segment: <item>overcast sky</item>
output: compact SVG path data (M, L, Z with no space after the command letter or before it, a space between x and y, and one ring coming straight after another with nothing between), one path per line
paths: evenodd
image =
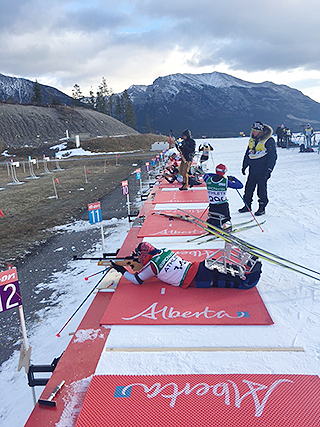
M177 73L198 73L218 71L252 82L271 81L278 84L285 84L298 89L320 103L320 0L67 0L1 0L0 25L0 73L35 80L55 87L71 95L73 85L78 83L84 95L88 95L91 87L95 93L104 76L109 87L115 92L122 91L133 84L151 84L157 77Z

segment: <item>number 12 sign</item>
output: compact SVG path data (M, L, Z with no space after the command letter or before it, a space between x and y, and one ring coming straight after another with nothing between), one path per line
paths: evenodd
M0 273L0 312L6 311L17 307L22 305L22 301L20 293L16 268L14 268Z

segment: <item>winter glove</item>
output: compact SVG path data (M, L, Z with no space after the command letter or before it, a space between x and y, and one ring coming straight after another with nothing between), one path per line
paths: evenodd
M265 174L265 178L268 180L271 176L271 172L273 172L269 169L268 169Z
M245 174L245 168L242 168L242 171L241 171L244 176Z
M235 177L231 176L227 176L227 179L231 182L235 182L236 181Z
M123 274L127 271L126 270L123 266L117 264L112 261L111 262L112 268L113 268L118 272L122 274Z

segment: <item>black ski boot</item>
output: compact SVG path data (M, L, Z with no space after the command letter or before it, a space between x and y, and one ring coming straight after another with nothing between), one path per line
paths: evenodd
M238 210L239 213L244 213L249 212L249 210L247 206L245 206Z
M260 216L265 214L265 206L263 205L259 205L259 208L255 213L256 216Z

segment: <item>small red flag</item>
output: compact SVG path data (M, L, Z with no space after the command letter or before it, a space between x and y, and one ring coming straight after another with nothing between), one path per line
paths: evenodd
M5 216L2 210L0 208L0 215L3 219Z
M59 185L59 179L57 178L55 178L55 180Z
M87 173L89 173L91 172L87 169L86 168Z

